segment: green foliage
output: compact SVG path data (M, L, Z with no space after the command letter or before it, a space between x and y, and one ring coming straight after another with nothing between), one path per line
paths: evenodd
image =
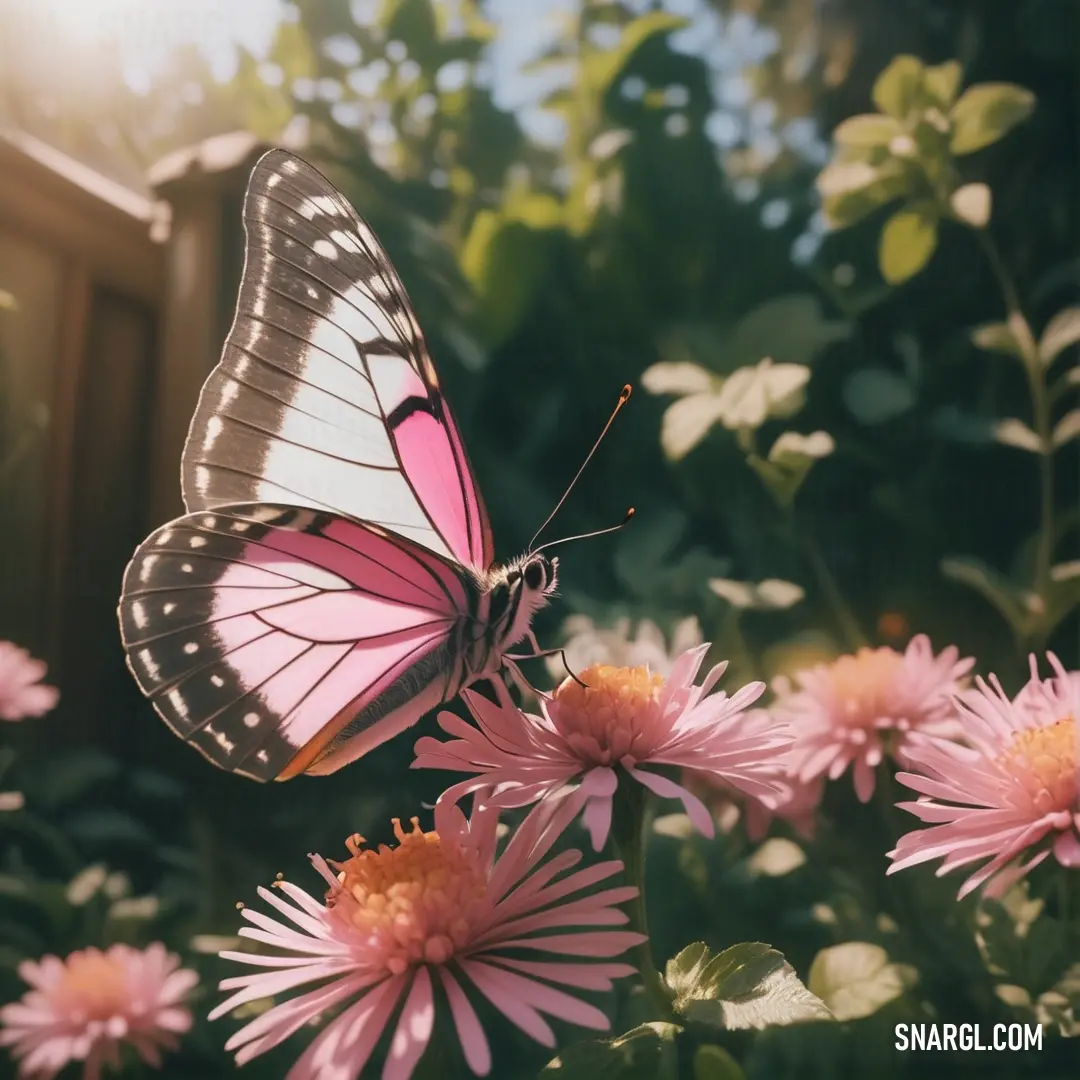
M900 285L925 268L938 244L939 221L947 216L978 230L987 227L991 213L991 191L985 183L962 183L953 158L992 145L1030 115L1036 105L1033 93L1008 83L976 84L956 98L963 70L955 60L929 67L913 56L897 56L876 79L872 98L880 113L851 117L835 130L836 157L818 176L817 183L826 216L833 228L845 228L899 198L906 205L890 217L879 236L878 261L883 278L891 285Z
M747 942L714 954L703 942L688 946L666 964L665 981L674 998L675 1012L690 1021L724 1029L760 1028L831 1019L829 1009L802 984L782 955L767 945Z
M543 1080L672 1080L676 1075L675 1039L682 1029L676 1024L652 1022L643 1024L620 1036L610 1039L581 1042L560 1053L539 1073Z
M492 512L500 560L522 548L566 486L625 381L643 385L590 464L549 535L575 535L617 521L632 502L639 514L620 535L561 548L560 606L537 618L539 640L553 646L567 611L589 615L597 626L700 626L715 659L732 661L723 686L792 673L863 644L900 646L917 631L978 657L977 671L1019 689L1030 651L1052 646L1072 668L1080 591L1074 453L1080 433L1072 72L1064 7L1032 1L959 13L922 1L904 9L905 30L919 56L964 56L970 87L959 62L892 56L887 5L853 6L826 26L806 4L721 8L722 37L692 55L669 39L685 20L625 3L581 3L538 33L532 67L543 113L565 125L562 141L535 142L490 83L488 49L500 36L477 3L389 0L356 21L351 5L299 0L265 60L244 54L236 80L219 87L196 50L179 55L149 95L136 101L113 76L80 95L60 95L60 118L110 117L133 145L135 162L114 171L133 184L160 151L241 125L274 142L301 117L310 135L306 153L334 174L383 240L409 288ZM678 1025L634 985L596 999L622 1036L593 1040L560 1023L555 1060L492 1011L493 1076L722 1080L825 1080L919 1076L925 1064L892 1051L893 1022L1037 1022L1065 1037L1080 1034L1076 912L1052 857L1000 902L955 902L957 881L917 869L885 879L885 854L908 827L887 761L874 803L856 804L844 778L829 783L810 838L775 817L762 838L735 794L695 788L719 823L707 842L683 814L663 813L650 832L645 885L653 952L664 957ZM119 759L87 750L57 755L69 732L51 727L4 776L0 802L0 990L19 995L18 961L91 943L165 941L203 973L203 1013L224 970L212 954L237 945L235 903L282 869L303 883L308 850L334 851L352 830L383 839L386 818L431 804L444 783L408 770L413 737L407 734L336 777L255 791L176 748L167 734L139 749L125 733L152 717L106 702L79 704L78 724L123 743ZM746 111L724 102L736 79L713 64L738 31L773 33L775 53L740 70ZM832 131L833 155L816 177L790 144L799 124L871 100ZM198 1022L174 1075L214 1077L232 1068L221 1033ZM966 1055L940 1063L959 1079L1014 1076L1010 1055ZM831 233L809 266L789 256L814 207L814 186ZM1075 1048L1048 1041L1044 1054L1022 1066L1048 1080L1072 1076ZM285 1075L308 1033L244 1070L265 1080ZM756 137L719 149L708 134L715 116ZM429 1075L464 1076L464 1063L428 1056ZM761 118L773 111L779 152L769 161ZM789 217L774 229L760 223L777 204ZM203 104L184 104L187 86L199 86ZM819 49L800 76L805 41Z
M890 963L885 949L875 944L851 941L827 948L818 953L811 966L808 983L809 987L825 1004L838 1021L849 1021L866 1017L900 996L914 979L914 971L910 967Z

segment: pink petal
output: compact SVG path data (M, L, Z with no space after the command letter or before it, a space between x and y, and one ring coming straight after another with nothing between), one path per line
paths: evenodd
M1080 840L1074 832L1070 831L1060 833L1053 846L1053 854L1061 865L1071 868L1080 867Z
M609 796L594 796L587 802L583 815L583 822L590 835L592 846L595 852L601 851L606 842L611 825L613 809L613 799Z
M598 1030L606 1030L611 1026L608 1018L601 1010L562 991L515 973L473 959L470 964L470 976L476 981L477 974L482 972L490 985L500 988L502 993L509 997L570 1023Z
M383 1080L408 1080L427 1047L434 1025L435 1012L430 975L426 967L421 967L417 972L397 1025L382 1074Z
M489 1045L477 1015L458 982L445 967L438 967L438 972L448 999L458 1036L467 1063L475 1075L486 1076L490 1071L492 1062Z
M480 965L476 961L462 960L460 964L463 972L474 984L477 988L504 1016L535 1040L543 1045L550 1047L555 1046L555 1036L549 1025L534 1008L510 994L506 993L503 985L489 973L493 970L487 965Z
M700 799L674 781L643 769L626 768L628 773L650 791L662 798L676 798L680 800L689 818L697 830L710 839L715 835L715 827L711 813Z
M327 1080L332 1077L358 1077L369 1059L405 987L407 974L391 978L379 984L337 1017L320 1033L289 1071L285 1080Z
M532 961L487 954L484 959L493 964L511 968L531 977L540 978L585 990L604 992L612 988L612 978L622 978L636 975L638 970L631 965L622 963L611 963L607 964L589 963L582 964L566 962Z

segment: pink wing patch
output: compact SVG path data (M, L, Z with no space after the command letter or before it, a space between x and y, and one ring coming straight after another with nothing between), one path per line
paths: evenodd
M458 621L468 609L467 583L450 564L419 545L384 531L315 511L273 506L230 506L181 518L155 533L140 547L127 571L120 606L121 628L132 672L169 727L221 767L265 781L307 769L344 728L360 724L369 749L402 727L399 696L407 703L421 687L439 699L450 689L453 661L449 644Z
M241 504L270 503L309 508L382 526L477 571L489 569L494 553L487 515L464 448L404 286L372 232L333 185L306 162L277 149L263 156L251 174L244 206L246 252L236 316L221 359L204 386L182 458L184 502L191 511Z

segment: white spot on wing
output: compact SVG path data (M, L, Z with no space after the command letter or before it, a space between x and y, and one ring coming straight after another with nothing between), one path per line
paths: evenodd
M332 306L331 315L332 320L340 325L357 341L366 344L380 337L392 341L401 340L401 332L390 319L383 305L354 284L343 298L336 298Z
M146 583L150 578L153 572L153 568L158 559L157 555L152 554L144 557L139 574L139 579L141 583Z
M186 655L193 655L197 652L199 647L196 642L188 642L183 646L183 650Z
M357 254L364 254L363 250L359 242L357 237L343 230L333 230L330 234L331 240L341 248L347 251Z
M216 527L216 520L214 516L210 515L202 518L200 523L205 528L212 529Z
M192 548L199 548L204 547L207 543L206 538L201 536L192 536L189 541Z
M230 527L232 531L243 533L247 531L250 527L250 523L243 521L234 521Z
M324 239L319 239L313 244L313 249L316 254L324 258L332 260L337 258L338 252L338 248L331 241Z
M165 529L160 533L156 542L159 546L168 543L173 534L172 529Z
M338 216L338 208L334 200L328 196L318 196L311 198L305 199L299 208L300 213L306 220L311 220L318 215L325 215Z
M139 651L139 658L144 667L147 675L151 680L156 681L159 674L159 669L154 659L150 649L146 648Z
M215 674L211 676L211 682L215 687L220 688L224 686L225 680L219 675Z
M182 719L186 719L188 715L188 708L182 694L177 688L170 690L167 696L175 711Z
M253 712L249 712L244 715L243 720L244 725L249 728L253 728L257 726L261 719L260 714Z
M132 605L131 610L134 621L137 628L142 629L147 625L148 619L142 601L135 601Z
M204 451L209 450L220 434L224 426L223 421L220 416L212 415L207 422L205 436L203 446Z
M222 732L207 726L204 730L212 736L214 740L226 754L230 754L236 745Z
M258 761L263 764L266 764L269 760L267 752L264 750L260 750L255 756Z
M185 573L190 573L193 571L193 567L191 563L184 562L181 566L181 570Z
M172 613L176 607L176 602L166 602L163 606L163 614L168 615Z

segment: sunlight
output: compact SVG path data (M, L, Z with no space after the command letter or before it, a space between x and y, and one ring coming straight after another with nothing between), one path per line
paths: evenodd
M92 60L94 49L114 49L120 60L125 81L134 92L145 94L178 49L194 45L205 58L215 79L224 83L236 73L239 47L261 58L270 48L277 25L286 14L285 0L233 0L228 5L212 0L17 0L17 6L33 33L59 45L58 52L86 51L87 60Z

